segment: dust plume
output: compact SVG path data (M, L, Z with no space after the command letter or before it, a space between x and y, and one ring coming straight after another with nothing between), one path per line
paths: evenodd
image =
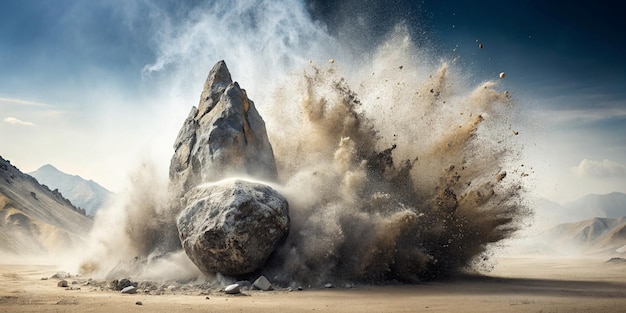
M406 32L399 27L375 54L368 67L362 67L362 73L350 79L358 82L354 90L340 71L340 65L311 65L300 75L291 76L288 83L279 87L273 98L273 111L265 117L269 125L280 125L280 129L269 130L283 184L282 191L289 200L292 220L292 230L287 242L264 271L272 277L315 284L327 280L372 281L376 282L397 280L412 282L443 277L467 266L485 251L488 245L509 237L528 212L522 204L521 171L508 165L515 157L514 134L501 119L513 106L508 92L497 90L496 82L488 81L472 89L467 87L453 67L444 62L433 68L416 66L412 61L415 51Z
M324 27L308 18L301 2L290 0L290 6L278 6L269 0L258 6L242 0L231 7L216 4L192 12L188 21L177 25L166 23L167 29L161 33L161 53L155 63L146 67L146 75L156 75L165 80L177 103L184 99L176 122L168 115L164 127L176 124L168 150L160 158L172 157L171 143L190 105L196 103L199 92L190 90L189 85L200 86L211 64L226 57L234 78L245 88L266 122L268 135L274 150L280 181L275 187L289 200L291 229L288 239L259 271L279 283L321 284L328 281L373 282L405 281L412 282L446 277L472 264L493 244L511 236L529 212L523 204L523 171L515 165L519 155L514 122L508 119L516 109L509 92L500 89L496 81L486 81L474 86L453 60L446 61L419 48L401 23L376 47L357 56L350 54L350 42L341 42L326 33ZM175 226L176 212L169 210L166 182L154 173L168 168L157 161L158 169L148 166L137 171L127 198L114 208L97 217L94 236L97 246L83 265L88 270L107 270L121 259L137 273L156 272L148 266L160 259L185 269L183 276L191 277L199 271L181 256Z

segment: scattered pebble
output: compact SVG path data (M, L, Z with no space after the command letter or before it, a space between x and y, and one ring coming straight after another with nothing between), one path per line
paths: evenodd
M68 282L66 280L62 280L58 282L57 285L59 287L68 287Z
M51 278L63 279L71 276L70 275L70 274L66 272L60 271L51 276Z
M123 288L120 292L123 294L136 294L137 292L137 291L136 287L132 286L130 286Z
M140 301L135 302L136 305L142 305L142 302Z
M323 286L326 288L333 288L333 285L331 283L327 283Z
M232 284L228 286L224 289L224 292L227 294L236 294L240 293L240 288L239 284Z
M626 263L626 259L619 257L614 257L606 261L606 263L622 264Z
M273 289L273 287L271 283L266 277L262 275L263 276L258 277L253 283L253 287L259 290L266 291L274 290Z

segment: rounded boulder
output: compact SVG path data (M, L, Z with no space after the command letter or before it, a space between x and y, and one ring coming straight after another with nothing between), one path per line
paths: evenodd
M263 184L239 180L231 180L197 186L185 195L186 208L178 215L177 224L180 240L187 255L200 270L206 274L219 273L232 276L250 273L262 267L270 255L287 237L290 223L288 203L286 199L271 187Z

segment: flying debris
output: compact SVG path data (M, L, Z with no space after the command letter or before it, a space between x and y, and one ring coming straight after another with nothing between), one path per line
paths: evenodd
M329 61L328 62L332 64L336 61L333 59L329 59Z
M481 49L483 49L483 44L481 43L477 46Z
M504 78L506 74L503 72L502 71L499 75L500 78Z

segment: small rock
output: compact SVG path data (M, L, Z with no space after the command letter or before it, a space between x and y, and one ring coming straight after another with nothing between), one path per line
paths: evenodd
M210 297L208 296L205 297L206 300L210 300Z
M66 278L70 276L67 272L60 271L51 276L51 278L62 279Z
M326 288L333 288L333 285L331 283L327 283L323 286Z
M119 280L112 280L110 284L112 289L117 290L121 290L125 288L133 285L133 284L129 279L125 278L118 281Z
M42 277L41 280L48 280L48 278L46 277Z
M302 291L304 288L302 286L298 286L297 289L298 291Z
M134 304L138 305L142 305L142 302L140 301L138 301Z
M123 294L136 294L137 292L137 291L136 287L132 286L130 286L123 288L120 292Z
M57 286L60 287L68 287L68 282L66 280L62 280L58 282Z
M240 293L240 288L239 284L232 284L228 286L224 289L224 292L227 294L236 294Z
M253 286L255 288L259 290L266 291L274 290L273 289L273 287L269 280L264 276L260 276L254 281Z
M609 263L620 264L626 263L626 259L619 257L613 257L605 262L605 263Z

